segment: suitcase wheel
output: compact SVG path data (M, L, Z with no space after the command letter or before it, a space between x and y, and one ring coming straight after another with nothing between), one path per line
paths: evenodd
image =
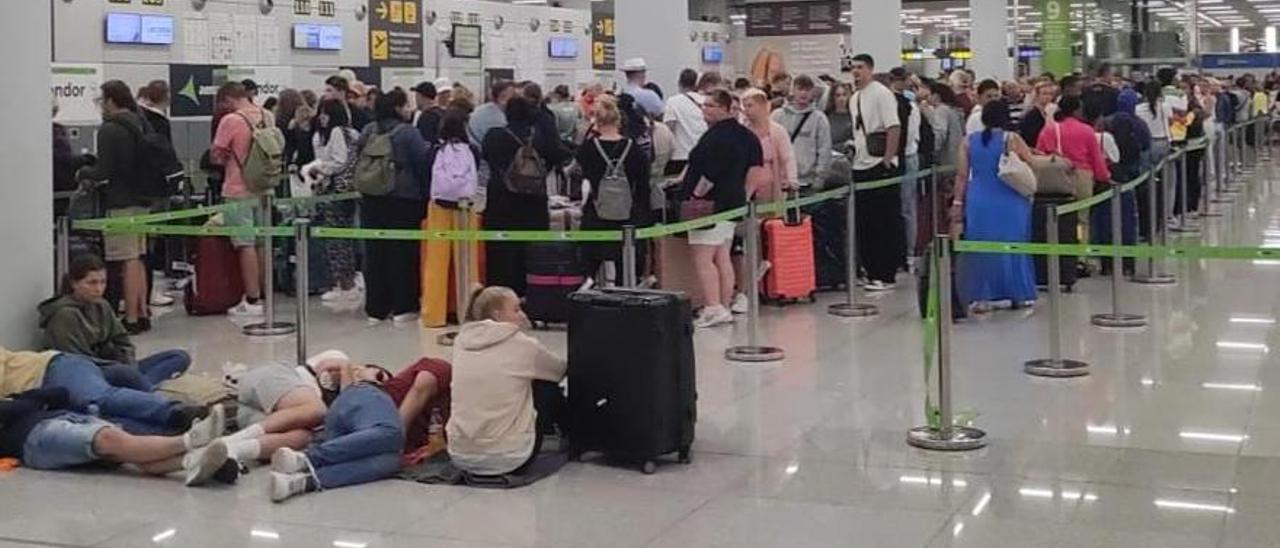
M651 475L655 473L657 467L655 461L651 460L647 460L642 463L641 471L646 475Z
M690 449L685 448L678 451L678 462L686 465L691 463L691 458Z

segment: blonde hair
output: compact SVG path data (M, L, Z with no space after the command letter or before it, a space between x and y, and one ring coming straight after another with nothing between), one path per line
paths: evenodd
M592 108L593 117L597 125L614 126L621 126L621 116L616 99L611 96L604 95L597 98Z
M740 100L744 103L748 101L748 100L768 103L769 101L768 95L763 91L757 88L751 88L741 93Z
M495 319L496 314L508 299L518 301L519 297L511 288L500 286L490 286L475 290L471 297L464 320L470 322Z

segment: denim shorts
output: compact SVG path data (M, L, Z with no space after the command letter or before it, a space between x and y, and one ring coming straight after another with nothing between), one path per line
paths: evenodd
M231 228L248 227L253 227L258 226L261 217L257 206L242 205L223 212L224 226ZM252 236L243 237L239 236L229 238L235 248L255 247L257 243L257 239Z
M90 463L100 459L93 449L93 441L100 430L115 426L104 420L90 416L72 413L66 413L57 417L41 421L30 433L23 446L23 465L29 468L40 470L56 470Z

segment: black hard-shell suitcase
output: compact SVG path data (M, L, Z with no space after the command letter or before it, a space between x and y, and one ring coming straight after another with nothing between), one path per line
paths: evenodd
M569 295L580 287L585 280L580 247L573 242L529 242L525 251L526 271L526 288L524 310L535 325L567 322L569 314Z
M803 212L811 217L812 225L814 260L816 288L820 291L842 290L846 283L846 234L846 208L844 200L830 200L803 207Z
M609 289L578 292L572 295L568 337L569 435L572 454L578 456L587 451L600 451L611 458L640 463L645 474L654 472L657 457L676 452L681 463L689 462L696 418L695 365L691 303L684 293L649 290Z
M1066 194L1037 194L1034 199L1031 230L1032 242L1047 243L1046 213L1049 206L1059 206L1075 201L1075 196ZM1058 217L1058 244L1078 244L1078 214L1073 212ZM1077 264L1078 260L1076 256L1060 256L1061 285L1065 291L1072 291L1077 280ZM1047 286L1047 256L1036 255L1034 259L1037 286Z

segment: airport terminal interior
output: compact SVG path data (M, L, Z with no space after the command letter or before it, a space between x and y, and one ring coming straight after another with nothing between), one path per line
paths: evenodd
M1280 0L24 0L5 3L0 30L10 41L0 172L7 178L0 213L0 548L19 547L543 547L1280 547L1280 360L1280 180Z

